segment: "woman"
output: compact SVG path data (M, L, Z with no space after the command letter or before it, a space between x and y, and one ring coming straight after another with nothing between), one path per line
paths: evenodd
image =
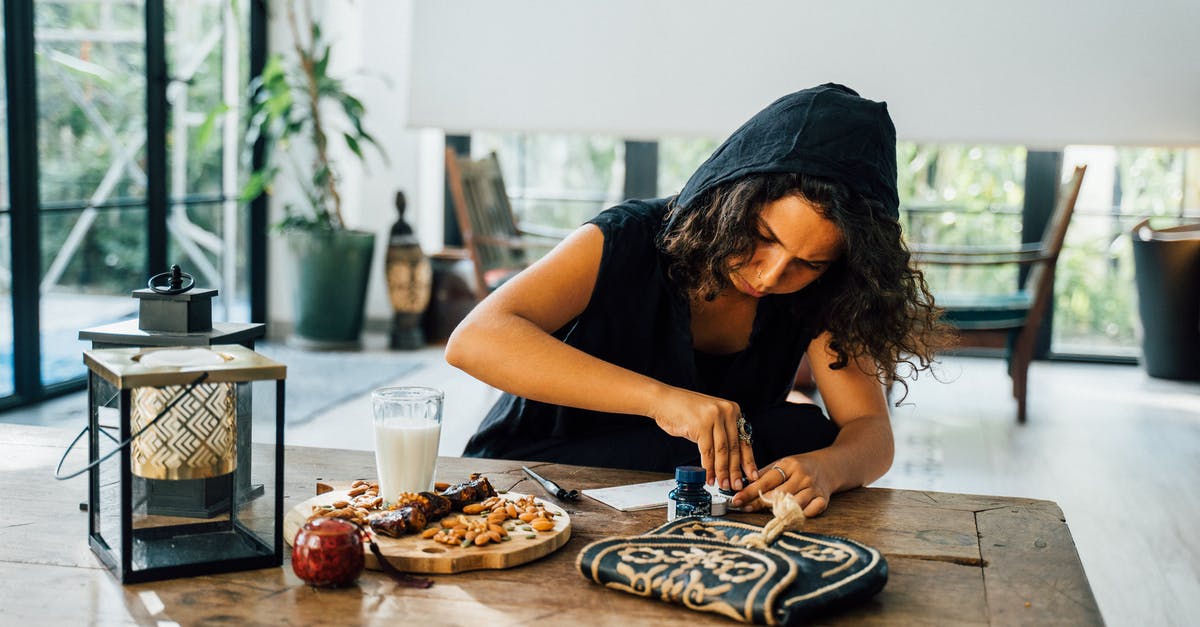
M698 460L718 487L736 492L731 504L751 511L765 507L760 495L786 489L810 517L825 510L833 493L870 483L884 474L892 462L893 444L883 383L890 382L899 363L925 370L944 333L921 273L911 267L898 224L894 128L884 104L864 99L844 86L828 84L784 96L750 119L716 150L674 198L626 202L603 212L488 297L455 330L445 350L448 362L504 392L466 448L467 455L665 471ZM807 353L830 418L814 405L785 403L800 360Z

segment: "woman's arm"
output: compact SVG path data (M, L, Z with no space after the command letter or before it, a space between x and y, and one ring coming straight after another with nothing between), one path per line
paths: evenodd
M794 495L807 516L814 516L825 510L832 494L864 485L881 477L890 468L894 453L894 444L883 386L876 380L869 362L852 363L839 370L830 370L829 365L836 357L829 345L830 335L826 332L814 339L807 352L814 376L830 417L839 426L839 432L833 444L826 448L777 460L772 466L779 466L787 475L787 480L777 471L762 471L760 479L735 496L734 505L739 506L743 501L747 510L758 510L766 505L758 498L760 490L764 494L781 487Z
M587 306L597 280L604 243L603 233L595 225L584 225L553 250L484 299L453 332L446 347L447 362L490 385L530 400L603 412L652 417L665 432L697 442L709 479L729 487L730 477L757 476L750 448L739 443L736 426L740 411L736 403L671 386L604 361L559 341L550 334L578 316ZM643 277L629 277L632 282Z

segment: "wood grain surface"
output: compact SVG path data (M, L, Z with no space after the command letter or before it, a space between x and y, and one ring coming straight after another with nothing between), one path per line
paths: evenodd
M562 547L570 539L570 517L564 509L537 497L537 502L554 515L555 528L548 531L510 531L511 540L479 546L450 546L412 534L394 538L372 533L375 542L391 565L402 571L425 574L450 574L474 570L511 568L543 557ZM299 529L309 519L313 507L327 505L340 500L350 500L347 489L335 489L317 495L294 506L285 515L283 534L290 547ZM382 570L376 556L364 545L366 568L374 570ZM510 502L527 495L520 493L509 492L501 496ZM426 527L440 527L439 521L432 521ZM452 512L449 517L457 516L459 512ZM471 520L479 516L467 516Z
M6 495L0 514L0 612L5 624L196 624L229 623L249 625L405 623L419 616L423 624L475 625L558 624L605 625L730 625L728 619L606 589L583 578L574 562L579 551L591 541L615 535L641 534L665 522L665 509L621 513L591 499L559 504L571 517L571 535L562 548L544 557L513 568L429 576L435 584L429 589L405 588L378 571L366 571L352 586L335 589L311 588L294 575L288 558L281 567L121 586L87 549L87 514L78 508L87 495L86 476L55 483L51 473L74 433L40 427L0 426L0 492ZM846 537L880 549L889 563L889 580L883 590L866 602L820 617L821 624L1103 624L1067 527L1055 503L1028 499L866 488L840 493L826 513L807 522L806 531ZM595 488L665 479L663 474L504 460L440 458L437 479L455 483L473 472L484 472L498 489L512 488L552 501L535 482L523 481L522 463L566 488ZM291 447L286 450L285 511L313 497L315 482L375 476L372 452ZM763 514L733 514L733 518L761 525L770 518ZM76 453L64 467L78 467Z

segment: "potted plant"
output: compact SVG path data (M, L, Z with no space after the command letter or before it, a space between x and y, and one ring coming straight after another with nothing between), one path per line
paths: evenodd
M350 152L362 161L366 143L380 149L374 138L363 128L364 106L346 90L343 81L328 74L331 48L308 9L304 18L305 37L293 6L288 3L287 15L292 33L295 59L288 62L278 53L268 59L261 74L250 81L251 101L248 114L247 148L264 139L262 166L251 173L241 195L245 201L271 191L274 182L284 169L301 190L304 202L284 204L284 217L276 225L294 259L298 282L294 291L295 323L292 341L305 347L333 349L358 347L362 326L366 293L376 234L347 228L343 216L337 167L330 152L330 141L344 141ZM312 151L311 162L297 154L297 148Z

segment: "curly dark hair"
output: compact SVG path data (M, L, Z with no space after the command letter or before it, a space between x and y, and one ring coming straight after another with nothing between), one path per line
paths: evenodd
M830 331L836 360L829 364L832 369L846 368L851 359L868 356L876 365L875 377L882 383L902 382L931 367L935 353L949 344L953 331L944 324L921 271L913 266L898 220L888 216L883 206L834 180L794 173L753 174L703 192L686 212L672 203L669 215L671 227L659 236L658 249L668 257L668 275L684 289L710 301L731 284L727 275L736 268L734 259L748 260L761 239L759 225L761 211L766 204L792 194L808 201L841 231L845 244L845 254L818 279L802 290L806 303L817 303L807 319L817 328Z

